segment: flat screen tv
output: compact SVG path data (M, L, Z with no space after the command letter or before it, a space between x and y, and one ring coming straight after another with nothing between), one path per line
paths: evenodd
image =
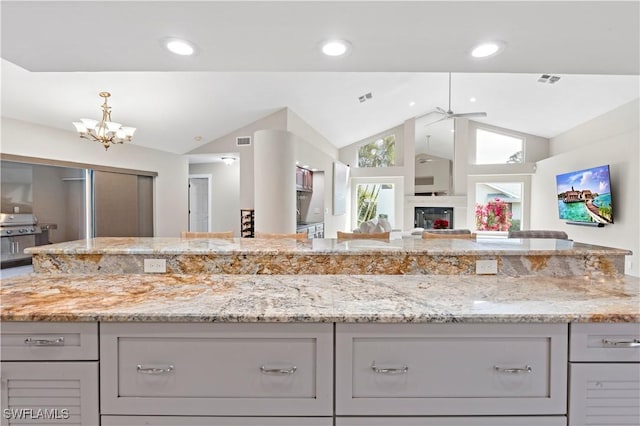
M556 175L557 191L557 201L560 219L578 223L591 224L600 226L613 223L613 207L611 193L609 166L605 165L587 169Z

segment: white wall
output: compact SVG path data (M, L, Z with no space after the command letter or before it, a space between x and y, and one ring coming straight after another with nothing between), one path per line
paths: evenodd
M100 144L79 138L75 132L62 130L8 118L2 116L2 140L1 153L115 167L158 172L154 188L154 230L156 236L165 237L179 236L180 231L187 229L188 223L188 166L187 159L183 156L137 146L133 143L113 146L106 152Z
M240 171L240 159L229 165L219 162L211 163L193 164L189 165L189 174L204 174L211 175L211 197L210 201L209 212L211 219L211 232L222 232L232 230L235 236L240 237L240 181L239 177Z
M187 153L188 154L203 154L239 152L239 169L240 180L239 184L240 204L241 209L254 209L254 153L253 136L256 131L261 130L286 130L287 126L287 108L278 111L234 131L222 137L205 144ZM252 145L248 146L236 146L236 138L242 136L252 136Z
M640 114L639 101L635 100L612 111L596 118L556 137L551 139L550 151L555 155L537 163L537 170L532 180L532 210L531 229L548 229L565 231L574 241L632 250L634 255L627 257L626 273L640 277L639 263L640 259L640 175L639 128ZM569 225L559 219L556 204L556 186L555 175L605 164L610 165L614 223L603 228Z

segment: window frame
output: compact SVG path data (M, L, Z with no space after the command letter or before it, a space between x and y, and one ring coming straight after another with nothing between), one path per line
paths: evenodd
M487 166L499 166L515 164L519 164L521 165L526 163L526 145L527 139L526 135L516 132L512 132L501 130L497 130L493 128L485 126L478 125L474 126L473 139L473 158L472 165ZM522 145L521 149L522 153L522 161L518 163L510 163L505 161L504 163L477 163L478 151L478 131L482 131L521 140Z

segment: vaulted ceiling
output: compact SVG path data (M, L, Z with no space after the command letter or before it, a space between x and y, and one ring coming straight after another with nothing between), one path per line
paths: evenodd
M438 106L448 109L447 71L453 72L451 105L454 112L487 111L485 122L550 138L639 96L640 50L639 2L549 1L528 2L442 1L355 1L349 2L147 1L115 2L4 1L0 4L2 25L2 115L72 131L71 121L86 117L99 118L100 91L110 91L113 120L138 128L135 144L181 154L281 108L289 107L339 148L398 124L411 117L424 115ZM345 58L328 58L320 53L320 42L335 37L350 40L353 49ZM165 50L161 42L168 37L180 37L196 43L198 53L191 57L178 57ZM489 39L507 43L501 55L479 61L468 54L476 43ZM537 83L540 73L551 73L562 77L555 85ZM372 99L360 104L358 97L371 91Z

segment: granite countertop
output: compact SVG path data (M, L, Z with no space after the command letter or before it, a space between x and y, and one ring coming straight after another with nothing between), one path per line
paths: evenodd
M640 322L640 279L633 277L517 277L456 275L452 276L306 275L166 275L147 274L108 275L33 274L2 280L0 318L5 321L80 321L219 322L362 322L407 323L492 322L562 323L571 322Z
M626 250L592 245L565 240L543 239L488 239L479 238L475 240L447 239L425 240L418 238L404 238L387 241L375 240L357 240L343 241L335 239L312 239L306 242L286 239L280 240L239 238L227 239L191 239L150 237L146 238L130 238L103 237L34 247L26 249L26 253L39 254L219 254L232 254L325 255L329 254L354 255L387 253L391 252L398 253L458 256L463 255L565 255L570 256L583 255L627 255L632 253Z
M631 253L627 250L596 246L565 240L543 239L441 239L427 240L412 238L393 239L389 241L363 240L312 239L308 241L256 239L104 238L95 238L30 248L25 251L33 254L34 271L40 273L85 274L139 274L144 272L145 259L159 259L166 261L166 272L173 274L361 275L476 275L477 260L496 261L496 274L508 276L619 276L624 275L624 256Z

